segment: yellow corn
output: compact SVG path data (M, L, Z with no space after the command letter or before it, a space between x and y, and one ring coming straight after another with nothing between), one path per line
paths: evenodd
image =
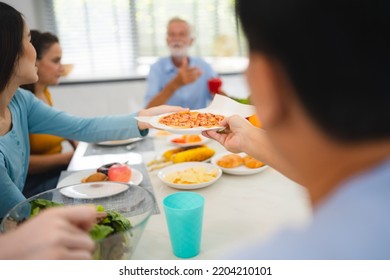
M171 157L175 154L181 152L185 150L186 149L181 147L179 148L171 149L166 151L162 156L165 162L170 161Z
M203 146L191 149L190 149L173 154L170 160L174 163L188 162L191 161L202 161L206 160L210 158L215 154L214 150L209 148L206 146Z

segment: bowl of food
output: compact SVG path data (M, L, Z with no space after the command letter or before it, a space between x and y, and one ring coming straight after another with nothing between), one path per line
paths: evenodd
M101 216L91 230L90 235L96 244L93 259L130 259L142 235L147 222L155 208L155 200L152 194L142 187L115 182L94 182L92 183L84 183L51 190L34 196L23 202L15 206L4 218L0 226L1 232L7 232L12 230L25 221L39 214L44 209L66 205L75 205L84 204L95 205L98 212L101 212ZM100 195L96 195L98 188Z
M258 173L268 168L264 163L244 153L239 153L235 154L228 151L216 154L211 160L211 163L220 168L224 173L234 175L250 175Z
M213 184L220 178L222 174L222 170L216 166L208 163L200 162L186 162L166 167L160 171L157 175L160 180L165 184L173 188L177 189L190 190L203 188L209 186Z

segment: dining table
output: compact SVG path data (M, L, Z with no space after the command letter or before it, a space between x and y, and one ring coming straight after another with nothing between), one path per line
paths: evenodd
M265 242L279 231L289 227L299 228L304 226L310 221L312 214L312 209L306 189L269 166L262 171L252 175L237 175L223 174L216 182L209 186L191 191L201 194L205 199L203 219L203 226L200 253L191 259L200 260L212 260L221 259L232 254L245 246L250 246L251 242ZM159 169L151 171L147 164L161 156L164 151L175 148L174 144L169 140L167 134L161 134L156 130L151 130L148 136L141 140L127 145L99 145L95 143L80 142L66 171L61 174L60 180L75 172L97 168L104 164L112 162L126 162L132 166L138 167L145 177L142 186L148 186L154 194L158 211L150 216L138 245L131 259L146 260L174 260L178 258L173 254L162 202L165 197L173 193L186 190L176 189L168 186L159 179L158 175ZM214 150L216 154L226 152L225 148L217 142L211 139L205 144Z

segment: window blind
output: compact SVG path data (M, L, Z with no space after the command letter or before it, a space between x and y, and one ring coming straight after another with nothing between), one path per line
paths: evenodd
M207 1L191 0L44 0L46 29L58 35L63 49L63 63L71 63L75 65L72 76L78 79L127 77L139 74L147 74L149 65L159 57L168 55L168 50L166 44L166 26L169 19L178 16L189 21L195 32L195 42L190 51L191 54L207 58L213 63L213 58L219 60L229 57L237 58L245 56L242 35L238 27L234 9L234 0L211 0Z

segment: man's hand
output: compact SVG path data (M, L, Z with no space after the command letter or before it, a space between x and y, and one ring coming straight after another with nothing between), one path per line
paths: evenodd
M186 58L187 57L183 58L182 63L175 78L175 81L179 87L192 83L197 80L202 74L201 70L199 68L195 67L189 67L188 63L188 59Z
M232 116L224 119L220 124L222 126L227 127L220 133L211 130L203 132L202 134L207 137L211 138L222 144L225 148L234 153L242 152L246 152L244 148L248 146L248 135L253 131L253 126L246 120L242 117L237 115Z
M183 58L177 74L157 95L155 95L147 105L146 108L150 108L164 104L166 104L171 97L177 90L186 85L195 82L202 74L201 70L196 67L189 67L187 58Z

